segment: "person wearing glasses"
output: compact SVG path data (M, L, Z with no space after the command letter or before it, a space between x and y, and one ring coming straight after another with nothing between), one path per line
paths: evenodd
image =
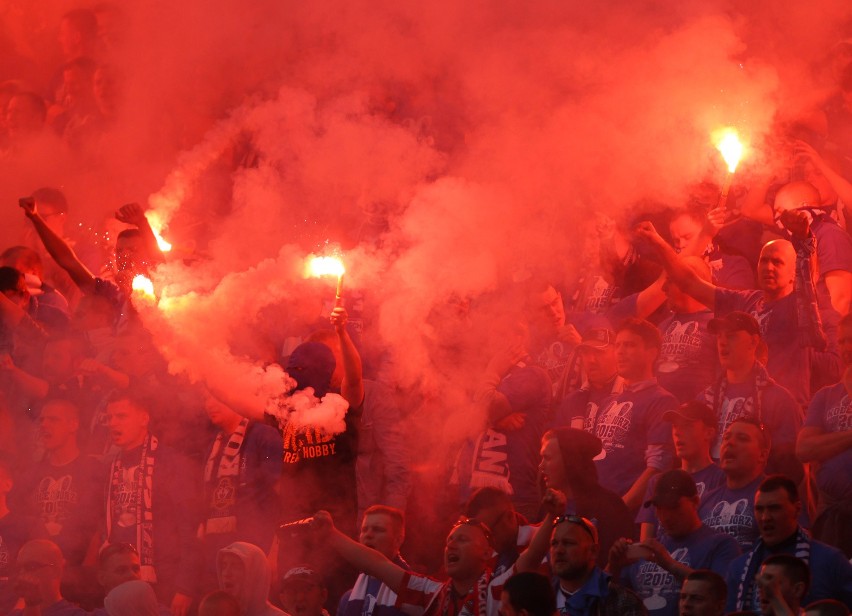
M688 472L679 469L669 471L660 476L650 500L645 503L645 507L654 507L663 532L658 539L650 537L635 545L628 539L621 539L611 548L608 569L614 575L622 574L622 580L640 596L651 616L677 616L679 596L684 579L696 569L707 569L724 576L730 564L741 553L737 543L731 536L714 530L704 525L698 515L699 498L695 481Z
M597 529L589 519L575 515L561 515L554 520L551 535L549 557L553 578L553 586L556 593L556 606L560 616L638 616L648 614L640 598L630 590L618 584L611 575L596 565L600 548L600 542Z
M528 548L518 559L514 565L498 576L494 576L490 568L493 551L493 543L490 530L480 520L462 517L451 529L444 546L444 565L449 580L442 582L400 567L381 553L353 540L335 528L331 515L324 511L316 512L310 524L317 541L322 541L357 569L382 581L397 597L395 606L411 616L497 616L503 584L515 573L536 570L546 554L548 541L553 525L553 516L565 509L565 497L550 490L542 503L548 513Z
M87 612L63 598L60 587L64 566L64 559L60 548L51 541L41 539L28 542L19 551L14 571L14 589L22 600L24 607L11 612L10 616L88 616Z

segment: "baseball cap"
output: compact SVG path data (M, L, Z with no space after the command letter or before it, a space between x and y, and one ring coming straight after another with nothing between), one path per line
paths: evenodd
M323 586L322 576L314 569L308 565L298 565L288 570L281 579L280 586L284 588L290 585L298 583L313 583Z
M655 486L652 498L644 503L644 507L655 506L672 507L676 505L681 497L686 497L688 498L697 496L697 488L694 480L690 474L680 469L668 471L660 476Z
M756 319L750 314L739 311L732 311L724 316L711 319L708 324L708 330L715 335L727 331L745 331L750 334L755 335L760 335L760 328Z
M614 334L610 329L604 328L592 328L584 332L581 339L580 347L585 347L600 350L604 349L613 344L615 340Z
M693 421L699 421L710 427L716 428L718 423L716 415L712 409L707 405L698 401L689 401L682 404L676 409L666 411L662 416L663 421L674 422L678 417Z

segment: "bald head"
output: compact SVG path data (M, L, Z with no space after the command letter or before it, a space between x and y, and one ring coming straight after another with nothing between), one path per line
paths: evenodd
M50 565L60 568L64 563L64 558L60 549L56 544L51 541L42 539L29 541L21 548L18 554L18 563L25 562L38 562L39 564Z
M777 217L783 212L804 207L815 207L820 205L821 201L821 197L819 191L813 184L803 181L797 181L788 183L780 188L776 195L773 207Z
M779 299L788 295L792 292L795 278L796 253L791 242L784 240L773 240L766 243L761 251L758 264L758 285L770 300Z

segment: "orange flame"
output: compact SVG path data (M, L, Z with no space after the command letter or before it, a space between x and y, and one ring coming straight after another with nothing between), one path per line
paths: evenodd
M155 298L154 286L152 281L147 277L141 274L137 274L132 281L132 288L134 292L144 297L151 298Z
M734 173L743 155L745 148L738 135L737 131L732 127L727 127L718 131L714 135L714 141L717 148L720 152L727 165L729 173Z
M153 211L147 211L146 215L157 242L160 251L165 252L171 251L172 247L172 244L165 240L161 233L164 226L158 214Z

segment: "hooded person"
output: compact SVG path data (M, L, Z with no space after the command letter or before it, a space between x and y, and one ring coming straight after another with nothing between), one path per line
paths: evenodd
M598 529L600 538L599 565L604 566L610 546L619 538L633 536L634 526L632 517L621 497L600 485L594 459L602 452L602 443L596 436L583 430L572 428L558 428L549 431L542 437L541 460L540 470L546 487L565 493L568 500L565 514L575 514L591 520Z
M235 542L218 551L217 568L220 589L233 596L239 602L242 616L289 616L268 601L271 575L266 555L260 548L252 544L243 542Z
M160 616L160 609L155 592L149 583L139 580L131 580L118 585L107 594L104 600L104 605L106 612L109 616Z
M329 509L342 521L341 525L351 535L355 533L357 505L355 472L358 409L346 408L347 403L342 397L336 396L343 405L344 431L335 433L324 423L297 425L286 418L273 418L283 436L284 460L280 489L282 512L284 520L293 520L307 517L320 508ZM331 349L325 344L318 342L304 342L294 349L286 363L286 371L296 383L295 391L313 390L313 395L326 401L333 393L333 377L337 363ZM329 575L331 595L340 596L354 581L358 574L353 570L340 572L341 562L331 551L312 544L309 537L296 531L297 535L280 538L277 567L279 571L285 571L301 563L307 563Z

